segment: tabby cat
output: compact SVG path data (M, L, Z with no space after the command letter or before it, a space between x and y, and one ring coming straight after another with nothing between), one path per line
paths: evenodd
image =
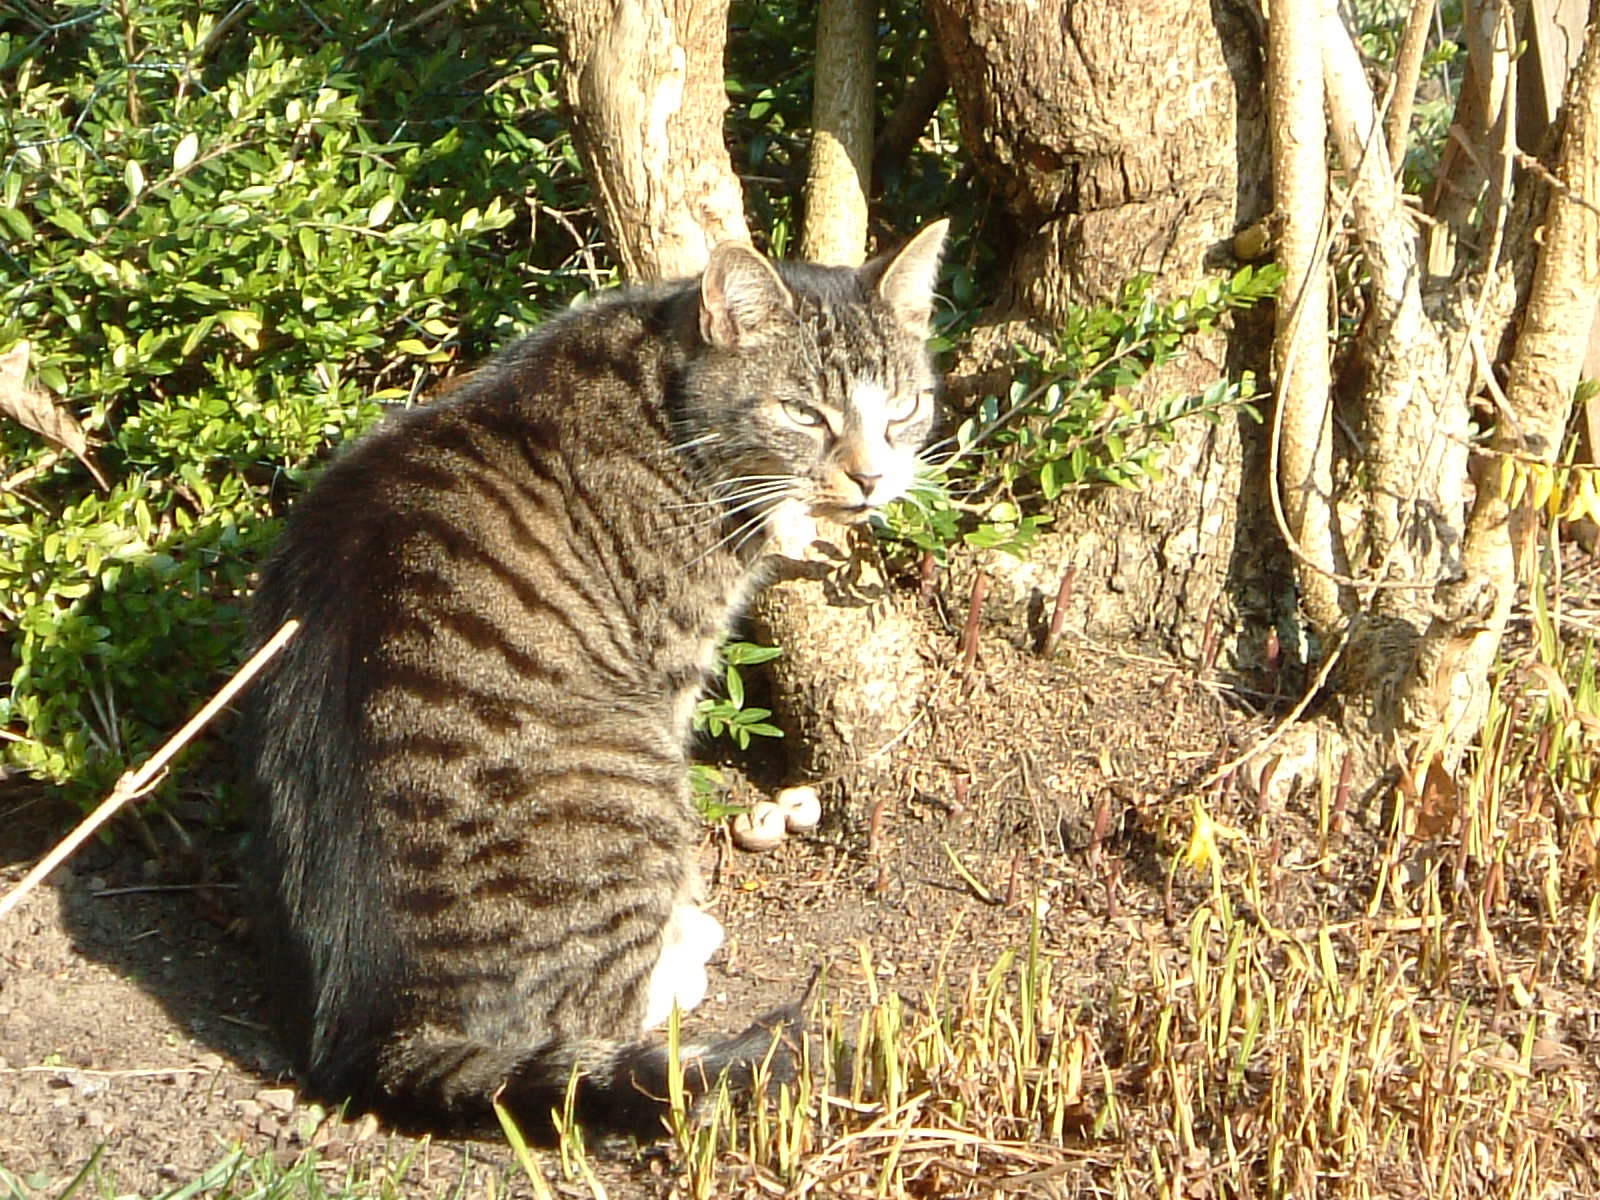
M779 549L810 541L818 515L854 523L904 492L932 418L935 379L924 347L946 222L937 222L895 254L857 270L770 262L745 244L719 245L699 281L617 292L555 319L504 352L440 402L393 415L336 460L296 510L261 579L253 613L258 642L293 616L304 625L253 689L245 719L247 759L262 813L246 873L262 888L257 918L279 1017L308 1089L408 1127L457 1132L492 1131L495 1093L522 1123L546 1126L576 1069L581 1119L609 1130L658 1135L666 1082L666 1051L644 1033L701 1000L722 927L704 911L695 851L701 832L685 786L692 711L719 644ZM693 1050L692 1080L745 1069L771 1046L770 1022Z

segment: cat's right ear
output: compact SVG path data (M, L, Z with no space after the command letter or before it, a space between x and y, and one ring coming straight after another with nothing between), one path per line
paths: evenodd
M769 261L747 244L726 241L714 248L701 280L699 326L703 338L711 345L728 348L759 343L770 333L784 326L783 319L793 312L792 296Z
M939 266L950 224L949 219L940 219L926 226L881 266L877 289L903 326L919 337L927 337L934 305Z

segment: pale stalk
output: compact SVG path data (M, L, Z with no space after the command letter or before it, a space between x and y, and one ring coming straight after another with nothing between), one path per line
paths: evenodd
M42 859L0 901L0 920L4 919L32 891L121 808L147 791L158 779L168 763L224 706L228 704L283 647L299 628L298 620L290 620L239 669L207 703L140 768L125 773L98 807Z
M1286 539L1297 547L1296 570L1302 606L1319 636L1329 640L1345 621L1340 591L1332 576L1347 574L1333 526L1331 384L1327 334L1329 323L1325 231L1328 187L1325 151L1321 47L1303 31L1316 25L1320 0L1276 0L1268 26L1267 83L1271 121L1273 192L1278 222L1276 258L1285 275L1277 308L1274 353L1276 403L1274 432L1277 472L1273 497L1276 512L1281 491Z

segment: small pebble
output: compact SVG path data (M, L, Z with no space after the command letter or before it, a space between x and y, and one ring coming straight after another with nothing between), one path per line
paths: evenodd
M732 823L732 834L735 844L744 850L760 852L773 849L784 840L786 826L784 812L778 805L770 801L759 801L748 811L735 817Z
M816 788L808 785L785 787L776 793L773 801L784 811L786 828L790 832L805 832L816 828L820 821L822 812L820 799Z
M257 1092L255 1098L266 1108L274 1109L279 1112L288 1112L294 1107L295 1095L293 1088L266 1089Z

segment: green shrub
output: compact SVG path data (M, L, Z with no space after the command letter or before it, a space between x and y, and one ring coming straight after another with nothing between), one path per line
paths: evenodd
M277 532L277 514L321 454L374 421L383 401L408 401L596 280L571 265L592 225L551 214L583 203L578 169L560 122L552 86L553 53L535 29L503 14L453 15L407 30L408 5L265 3L249 6L166 0L124 7L65 0L0 21L0 347L30 340L37 382L83 422L111 488L101 493L82 466L19 425L0 421L0 752L35 777L95 792L175 725L239 658L248 577Z
M1173 396L1135 408L1126 392L1153 370L1179 357L1186 336L1210 330L1227 311L1253 306L1275 294L1282 272L1272 265L1203 281L1190 295L1160 303L1147 276L1130 279L1115 302L1071 309L1047 352L1017 351L1022 363L1006 397L985 396L945 442L932 448L932 464L907 499L890 506L884 530L893 539L942 559L954 543L1022 555L1052 517L1052 504L1067 490L1106 485L1133 488L1160 475L1164 447L1174 440L1178 423L1192 418L1216 422L1232 411L1259 419L1252 405L1254 380L1221 378L1198 394Z

